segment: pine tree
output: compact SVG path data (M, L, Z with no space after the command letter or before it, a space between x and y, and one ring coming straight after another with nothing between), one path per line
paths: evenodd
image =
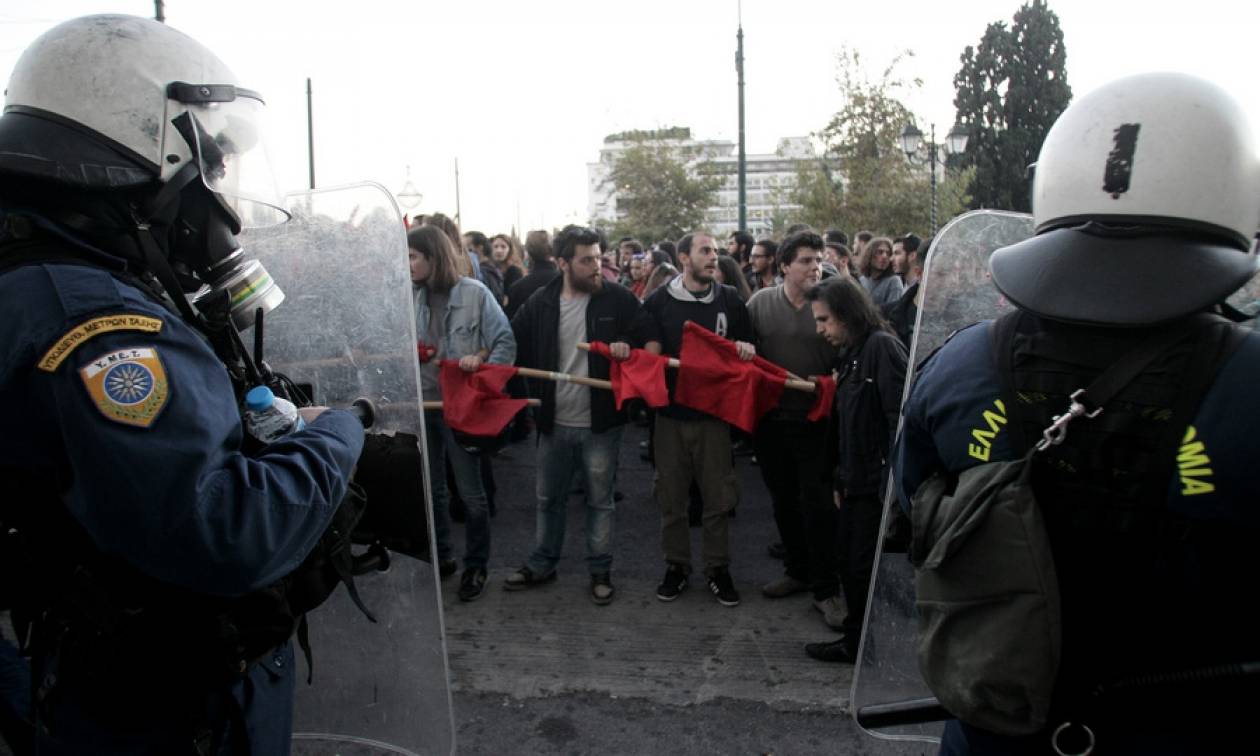
M959 158L962 165L976 167L975 178L971 193L974 206L1030 211L1031 205L1027 167L1035 161L1050 126L1072 99L1066 75L1066 51L1057 15L1049 9L1046 0L1031 0L1018 10L1009 29L1003 22L990 23L977 47L968 46L960 57L962 65L955 77L957 119L970 133L966 152Z

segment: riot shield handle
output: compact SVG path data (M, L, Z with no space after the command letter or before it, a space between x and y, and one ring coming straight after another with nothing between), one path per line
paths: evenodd
M375 422L376 418L376 410L374 405L368 398L357 398L352 404L350 410L361 422L365 430L371 428Z
M941 706L937 698L930 696L928 697L868 705L859 708L855 714L855 718L860 727L869 730L890 727L928 723L952 719L953 715Z

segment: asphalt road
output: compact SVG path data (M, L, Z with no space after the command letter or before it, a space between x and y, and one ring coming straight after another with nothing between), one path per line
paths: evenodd
M639 441L646 439L646 428L630 427L623 440L617 488L624 494L615 518L613 580L618 592L612 606L598 607L588 599L581 498L571 498L565 553L556 582L523 592L502 591L502 580L526 558L534 540L534 446L532 440L508 446L494 461L498 493L487 594L474 603L456 600L457 577L444 582L444 603L458 752L464 754L849 754L931 753L932 747L903 747L863 735L847 713L852 666L816 662L804 655L803 644L836 637L813 608L808 594L773 601L762 597L759 586L781 575L781 564L765 551L777 537L765 488L749 456L736 458L742 497L731 526L732 573L743 602L735 608L722 607L694 576L690 589L673 603L657 601L654 589L664 571L650 465L639 458ZM692 529L695 556L699 554L699 529ZM462 529L456 525L456 543L462 545Z

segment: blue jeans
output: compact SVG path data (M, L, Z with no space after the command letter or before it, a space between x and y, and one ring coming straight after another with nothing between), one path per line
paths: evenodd
M556 425L550 434L539 434L537 476L536 546L527 563L530 570L540 577L554 570L561 556L566 532L566 511L573 475L579 471L584 475L586 503L586 557L590 573L594 575L610 572L614 505L614 494L619 448L623 427L617 426L601 433L594 433L588 428L578 428Z
M457 486L467 509L464 563L465 569L486 569L491 541L487 499L481 479L479 455L468 452L458 444L439 412L429 411L425 415L429 461L428 477L433 501L434 528L439 560L449 560L452 555L449 506L450 496L446 483L445 461L449 457Z

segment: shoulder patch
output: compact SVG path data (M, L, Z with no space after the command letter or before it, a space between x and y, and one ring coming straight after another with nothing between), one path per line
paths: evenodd
M97 335L115 331L137 331L156 333L162 329L163 321L158 318L133 314L119 314L94 318L76 326L63 335L43 356L38 363L38 369L53 373L71 353L81 345Z
M162 362L154 347L136 347L111 352L100 356L79 371L86 388L96 406L107 419L124 424L144 428L151 426L163 409L169 396L169 386Z

